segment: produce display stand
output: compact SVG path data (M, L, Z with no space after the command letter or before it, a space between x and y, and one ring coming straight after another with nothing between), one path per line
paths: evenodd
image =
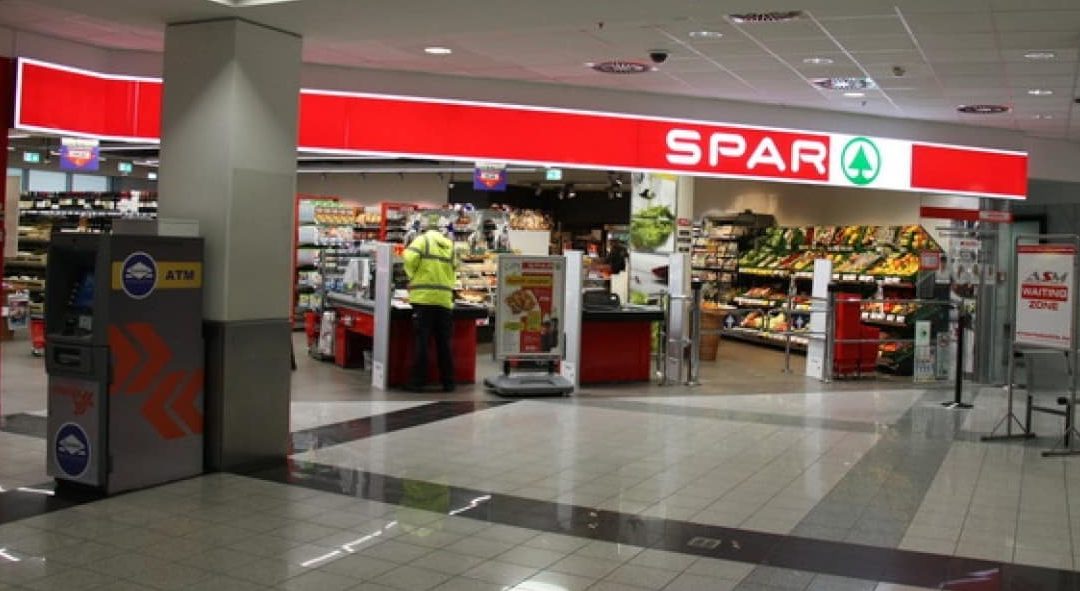
M1080 236L1069 234L1048 234L1044 235L1021 235L1016 237L1013 254L1013 268L1015 272L1015 294L1010 307L1011 328L1010 351L1007 369L1007 411L984 441L996 441L1034 438L1032 412L1041 412L1064 417L1064 429L1060 444L1054 449L1042 452L1044 457L1080 455L1080 433L1074 423L1080 370L1077 366L1078 330L1080 326L1077 292L1080 287ZM1058 397L1056 401L1063 409L1035 405L1031 378L1026 385L1027 405L1023 422L1015 413L1015 367L1017 358L1026 357L1029 370L1032 356L1059 354L1064 358L1068 383L1066 395Z
M558 373L565 345L561 328L565 323L566 315L564 286L566 278L566 258L559 256L500 255L498 262L498 300L495 317L495 358L502 363L502 373L485 379L484 385L501 396L540 396L567 395L574 391L573 383Z

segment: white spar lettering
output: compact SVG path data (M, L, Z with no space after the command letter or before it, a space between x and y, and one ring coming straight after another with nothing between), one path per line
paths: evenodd
M678 128L669 130L666 136L667 153L666 158L671 165L694 166L700 164L705 154L701 146L702 136L699 131ZM826 173L827 148L825 144L819 141L800 139L792 142L790 158L792 172L798 173L804 164L813 166L817 173L822 175ZM747 141L743 135L723 132L713 132L708 139L708 164L714 167L719 165L721 158L738 158L744 156L747 150ZM755 147L746 163L747 170L752 170L763 165L771 166L782 172L787 171L787 163L773 139L766 135Z

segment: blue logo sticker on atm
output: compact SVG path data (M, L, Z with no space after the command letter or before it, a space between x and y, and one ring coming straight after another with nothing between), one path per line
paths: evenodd
M123 261L120 271L120 285L124 292L130 297L137 299L142 299L151 295L156 286L158 278L158 271L157 264L151 256L144 252L133 252Z
M85 473L90 463L92 451L88 436L80 425L71 422L63 424L57 431L54 440L56 464L63 473L72 478L79 478Z
M157 261L146 252L133 252L121 262L113 262L112 290L122 290L130 297L137 299L144 299L159 289L193 289L202 287L202 263L197 261Z

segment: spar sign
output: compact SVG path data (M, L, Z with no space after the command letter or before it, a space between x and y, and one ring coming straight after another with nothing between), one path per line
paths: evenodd
M1017 262L1016 343L1028 344L1067 350L1071 348L1073 333L1073 316L1076 255L1076 249L1073 245L1049 244L1045 245L1018 245L1017 250Z

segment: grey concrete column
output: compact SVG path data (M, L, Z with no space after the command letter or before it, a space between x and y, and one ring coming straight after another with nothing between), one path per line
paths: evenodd
M159 208L161 217L198 220L205 240L204 323L207 356L205 400L207 467L223 469L286 456L289 428L291 328L291 271L301 39L295 35L237 19L168 25L165 37L164 84Z

